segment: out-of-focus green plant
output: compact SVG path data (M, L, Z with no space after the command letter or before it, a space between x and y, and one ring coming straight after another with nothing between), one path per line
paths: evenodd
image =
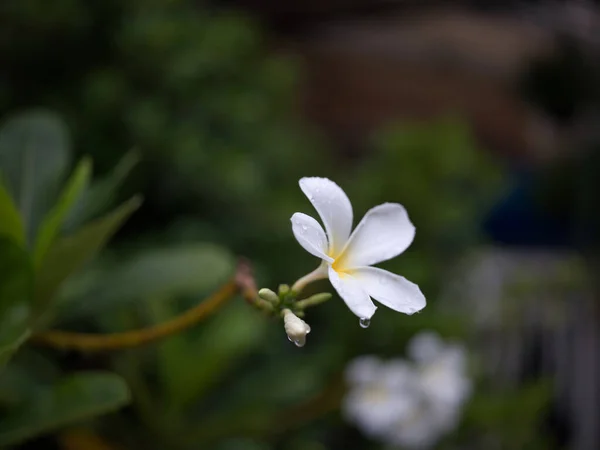
M3 32L10 44L0 48L9 76L0 79L0 92L4 93L0 113L32 103L45 105L59 111L71 125L77 147L87 151L101 174L119 161L122 149L134 146L144 155L144 162L125 190L135 189L145 193L146 207L130 223L133 234L147 233L153 241L167 223L187 216L191 234L229 246L241 254L265 254L278 251L288 238L287 228L281 226L281 217L290 216L303 202L291 181L310 174L323 175L332 167L330 157L316 135L294 115L298 71L293 58L269 53L258 22L241 13L214 8L193 0L72 1L62 0L51 8L43 1L9 0L4 10ZM275 280L293 273L295 266L269 267L268 275ZM61 42L52 47L53 56L49 57L46 42ZM267 258L259 258L258 270ZM24 28L36 33L21 33Z
M60 353L21 349L0 377L0 428L12 443L96 412L92 407L80 415L69 412L70 396L60 402L60 412L49 406L49 397L36 395L66 385L78 364L111 370L126 379L133 394L132 408L91 423L126 448L321 449L329 440L334 448L349 448L358 441L333 415L299 431L306 424L338 407L343 388L338 375L348 358L367 351L395 356L421 328L433 328L450 337L468 334L466 319L439 313L433 306L447 270L465 249L478 242L477 221L497 179L497 167L476 145L463 122L456 120L400 124L383 130L355 163L338 155L337 161L293 115L296 71L292 60L268 55L258 24L242 14L222 11L191 0L74 1L8 0L1 7L3 16L0 49L8 76L0 78L0 109L5 112L38 103L60 111L74 132L75 147L91 155L99 173L108 175L84 190L72 207L58 206L37 248L29 224L19 233L20 210L9 189L0 194L0 235L8 236L0 285L14 292L26 292L40 267L48 268L48 280L33 292L55 293L45 309L34 309L36 327L112 334L163 323L194 305L233 273L233 259L226 247L251 258L262 284L273 287L313 268L315 260L301 250L292 235L288 218L309 207L296 183L301 176L328 176L342 186L353 200L356 218L374 204L390 201L404 204L417 228L416 242L402 258L384 265L421 285L430 305L419 315L408 317L381 312L366 332L336 298L310 314L311 344L299 352L290 344L281 326L267 327L268 321L244 304L230 304L201 326L170 337L156 346L74 361ZM62 221L60 241L72 236L126 192L141 190L147 198L146 207L131 219L116 245L59 286L50 283L59 264L35 260L48 249L56 221ZM484 426L464 419L480 430L511 433L506 411L518 410L518 393L507 407L499 408L485 398L479 404L491 410ZM49 412L55 421L23 429L13 423L18 404ZM74 172L63 197L46 205L65 205L81 181L90 178L85 161ZM28 338L17 319L15 332L7 330L6 356ZM144 159L134 177L117 192L139 154L122 152L133 145ZM52 161L63 171L51 174L63 182L69 162ZM12 314L29 324L29 314L16 309ZM1 301L0 311L13 310L13 303Z
M65 235L61 230L69 214L88 189L91 171L90 160L84 159L78 164L72 174L64 180L70 158L68 136L62 123L56 116L44 111L32 111L10 118L0 130L0 159L2 214L3 275L7 277L2 286L5 291L2 304L3 319L7 322L1 327L5 335L2 344L11 348L25 336L35 330L43 316L48 313L62 283L75 271L79 269L101 249L122 224L139 207L140 199L136 196L113 211L87 223ZM87 211L94 211L94 204L87 202Z
M104 205L92 203L84 192L92 192L95 186L90 184L91 162L84 158L67 177L71 157L68 134L63 123L53 114L40 110L20 114L7 120L0 129L0 273L0 441L0 445L6 445L75 420L112 410L128 402L129 392L123 380L116 375L100 371L61 376L57 373L50 379L39 381L35 370L29 371L9 363L11 358L39 329L41 321L53 308L57 293L66 279L100 251L107 241L139 206L140 200L137 196L110 212L92 220L82 215L81 226L63 234L63 226L76 204L86 198L86 210L89 214L102 212L97 208Z
M129 402L130 392L123 378L107 371L64 372L55 358L49 359L27 347L11 360L12 356L33 337L34 342L61 348L100 350L135 346L161 338L190 326L218 308L238 291L237 283L230 282L234 266L230 253L215 245L201 244L147 249L116 263L106 264L110 257L89 264L120 226L140 205L140 197L134 197L109 213L103 211L133 164L130 155L108 177L91 184L91 161L84 158L68 176L71 155L66 127L56 115L43 110L34 110L9 118L0 129L0 224L0 269L0 446L15 444L60 427L113 410ZM262 329L237 308L233 316L223 313L222 318L236 317L235 333L219 326L206 344L201 366L185 363L185 372L176 372L168 381L175 405L189 402L187 385L199 390L198 379L210 386L212 375L227 367L240 352L240 341L249 346ZM102 321L101 311L138 308L141 302L162 317L161 324L147 329L115 333L119 320ZM219 284L223 285L219 291L181 317L173 318L163 301L183 296L198 298L198 294L209 291ZM46 329L61 324L82 325L91 316L95 325L108 333L96 335ZM193 353L193 346L173 340L169 345L181 355ZM171 371L177 360L166 354L166 365L160 370ZM232 352L229 364L222 360L226 348ZM252 302L256 291L243 294L244 295ZM215 346L214 337L221 345Z
M445 330L447 334L459 334L463 322L453 322L447 317L422 315L408 319L382 313L367 340L358 337L355 319L346 316L322 326L312 351L303 355L281 354L280 345L288 345L280 326L267 328L264 318L241 304L233 304L197 330L173 336L154 349L111 356L107 366L126 380L134 396L135 415L108 417L105 424L124 440L133 435L134 446L144 442L149 446L176 448L227 444L232 436L273 436L338 407L343 386L338 382L329 387L327 379L335 379L347 356L371 349L393 354L415 332L424 326ZM2 252L15 260L23 259L29 264L33 285L22 282L32 290L32 330L59 325L74 331L94 329L107 334L163 323L198 302L200 296L229 279L234 263L229 253L216 245L170 238L168 230L159 245L144 250L130 244L107 253L74 277L67 279L58 262L68 261L67 267L75 269L84 257L69 249L76 246L77 224L84 223L84 243L97 242L95 225L104 219L85 220L100 213L88 204L94 198L104 207L110 203L111 186L119 184L131 163L129 155L110 176L89 186L90 169L87 160L78 165L42 216L47 218L28 241L24 231L9 224L20 224L19 204L12 201L12 190L6 189L5 237L18 251ZM474 179L486 162L476 162L477 152L464 139L451 148L464 163L449 167L435 161L435 149L440 143L431 137L431 129L446 143L454 133L469 136L457 125L442 124L406 128L382 140L384 149L380 149L360 167L345 175L355 180L348 189L358 196L359 206L385 199L401 201L414 211L415 223L426 222L432 215L428 205L450 208L462 202L464 191L447 189L444 203L436 198L437 190L458 179L470 185L487 186L489 178ZM106 401L128 391L120 377L114 373L65 373L61 365L27 349L8 366L0 381L3 421L0 430L4 443L18 442L60 426L114 408L128 400L127 395L112 403ZM433 291L440 280L430 276L440 269L436 257L450 260L455 248L442 246L448 229L437 223L421 227L424 243L437 242L441 245L426 245L418 257L409 261L422 269L420 281ZM432 180L410 196L403 192L414 184L390 175L413 157L417 160L407 163L423 177ZM469 226L474 215L472 210L456 216L456 224ZM329 304L314 315L316 328L332 311ZM59 246L58 258L48 267L44 262L62 240L73 244ZM12 275L6 289L19 289L19 277ZM44 412L32 419L23 413L31 407ZM97 390L85 391L81 379L89 378ZM264 382L269 373L278 373L265 393ZM250 363L256 357L269 362L268 369ZM457 248L472 242L475 236L468 234ZM38 274L45 270L50 274L39 278L45 282L38 288ZM282 415L281 410L289 410L288 419L274 421ZM279 219L281 230L288 228L287 219ZM14 349L21 341L14 339L6 345ZM300 196L294 180L290 189ZM51 282L55 272L62 283ZM375 190L382 178L389 181ZM412 145L393 150L407 141ZM120 217L115 212L103 217ZM80 390L73 395L70 385Z
M482 392L475 396L466 412L463 427L458 434L458 438L466 442L475 442L479 449L491 446L514 449L521 448L541 449L557 448L551 438L540 431L544 429L544 420L546 420L553 388L552 380L540 380L535 382L525 383L521 386L511 389L504 388L496 391L482 388Z

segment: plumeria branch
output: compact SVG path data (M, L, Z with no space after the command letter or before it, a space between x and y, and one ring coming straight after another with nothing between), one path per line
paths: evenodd
M250 304L257 306L258 298L256 291L256 286L250 265L245 261L241 261L238 265L235 276L227 283L201 303L179 316L158 325L131 331L107 334L93 334L51 330L40 333L31 337L34 343L61 349L72 349L85 352L115 350L140 346L160 340L166 337L183 331L197 324L215 312L227 301L239 293Z

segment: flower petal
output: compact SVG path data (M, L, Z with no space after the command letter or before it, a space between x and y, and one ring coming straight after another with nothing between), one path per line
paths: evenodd
M344 267L349 268L372 265L392 258L404 252L413 241L415 234L415 228L409 219L406 210L402 205L393 203L385 203L369 210L354 231L346 245L342 257Z
M470 395L472 391L472 382L464 372L464 368L445 367L444 362L439 363L425 368L421 373L419 379L420 388L425 396L431 400L435 404L451 406L460 406Z
M361 286L361 282L351 275L345 274L339 275L331 266L329 269L329 279L335 289L346 304L355 315L362 319L370 319L377 308L373 303L368 295Z
M325 227L329 241L329 248L330 254L337 255L344 247L351 233L353 216L352 207L350 201L342 189L335 183L327 178L309 177L301 178L299 182L300 187L317 211Z
M426 306L426 300L424 296L417 285L400 276L379 268L371 267L363 267L353 270L354 281L355 279L367 294L384 305L396 311L408 314L412 314L421 310Z
M403 359L396 358L394 359L390 359L383 367L380 372L381 382L383 384L390 390L397 392L400 390L404 389L408 391L413 390L417 379L418 381L418 374L409 363L409 362Z
M426 330L421 332L412 338L408 344L407 353L410 358L419 363L428 363L434 361L442 355L446 347L439 335L435 332Z
M347 419L352 422L364 433L372 438L380 439L388 433L390 429L393 429L417 411L419 397L410 393L391 391L387 391L385 387L376 383L372 386L368 386L352 389L346 395L342 404L342 412Z
M356 358L347 365L345 371L345 378L348 383L352 385L375 383L379 381L381 371L384 364L378 356L370 355L364 355Z
M331 263L333 259L327 255L328 247L328 241L324 231L319 223L314 218L302 213L295 213L291 218L293 233L297 240L304 249L313 255L318 257Z

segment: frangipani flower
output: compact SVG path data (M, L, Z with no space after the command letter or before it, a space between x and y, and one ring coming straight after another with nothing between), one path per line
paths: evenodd
M325 178L301 178L298 184L315 208L325 227L325 231L314 218L302 213L295 213L291 218L293 233L303 248L323 261L319 268L297 281L293 288L299 291L306 283L322 278L328 277L333 286L352 312L361 319L361 324L365 327L377 308L371 298L396 311L412 314L424 308L426 301L418 286L402 277L385 270L372 266L403 253L414 240L415 229L402 205L394 203L385 203L370 209L352 233L353 213L351 203L342 189L334 182Z
M467 355L464 347L456 343L446 343L435 332L423 331L414 337L410 342L408 348L408 356L417 363L419 374L418 380L421 390L435 403L439 405L461 405L469 396L471 392L471 380L466 376L467 362Z
M460 420L463 405L471 394L471 381L468 375L466 350L460 345L443 342L435 333L423 332L413 338L407 351L412 360L394 359L384 361L374 356L363 356L356 359L347 366L345 376L349 388L342 405L344 416L368 436L394 446L407 449L426 449L432 447L440 438L454 429Z
M397 359L385 362L374 356L369 355L359 357L354 360L346 367L345 374L346 381L350 388L344 399L342 406L343 412L347 419L358 426L368 436L372 438L379 438L383 435L387 435L392 427L395 427L399 419L411 414L415 407L415 397L413 393L413 380L415 376L414 369L404 361Z
M408 353L414 362L415 374L413 389L414 408L411 414L400 417L383 437L390 444L409 449L425 449L433 447L443 436L449 433L459 424L463 406L470 396L472 384L467 372L467 355L464 347L455 343L446 343L434 332L422 332L413 338L409 344Z

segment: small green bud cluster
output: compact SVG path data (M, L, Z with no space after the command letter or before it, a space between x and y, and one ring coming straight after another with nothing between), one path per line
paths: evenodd
M323 303L333 296L329 293L321 293L315 294L307 298L301 300L297 300L298 293L293 290L286 284L281 284L278 289L278 294L268 288L263 288L259 290L256 305L258 308L268 313L281 316L284 310L288 309L294 313L297 317L304 317L305 314L304 309Z

